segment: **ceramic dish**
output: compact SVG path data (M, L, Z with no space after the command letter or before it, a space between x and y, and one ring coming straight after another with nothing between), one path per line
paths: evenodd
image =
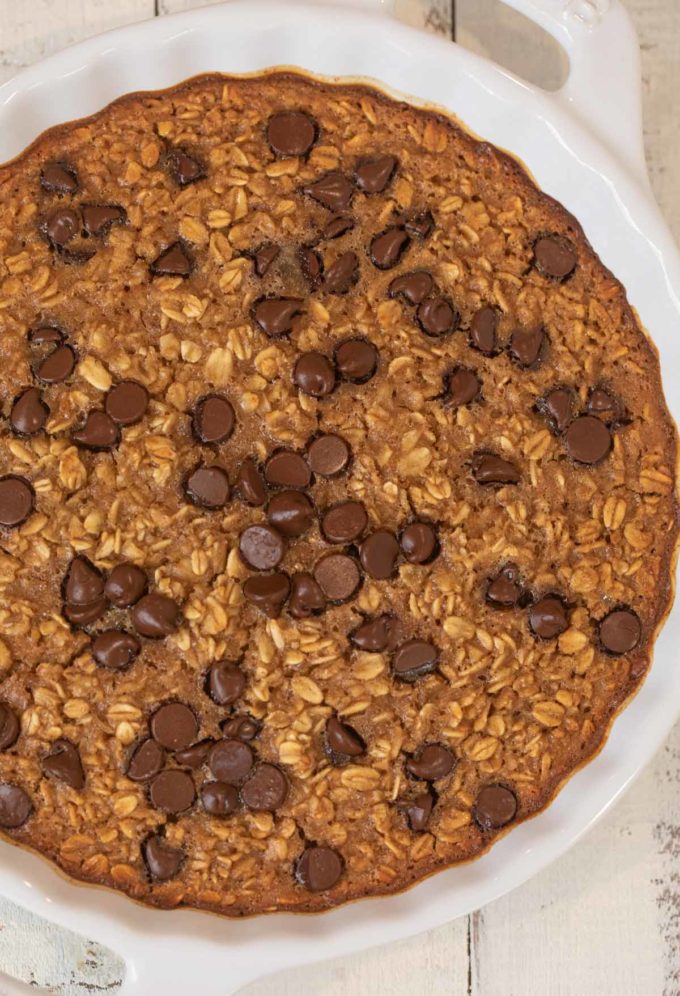
M669 407L676 420L680 415L680 395L672 390L669 374L680 361L680 341L675 333L680 313L680 259L653 200L646 175L641 137L638 51L631 25L618 0L505 0L549 30L566 47L572 69L566 86L555 95L547 95L483 60L438 38L409 29L389 16L386 3L364 2L320 8L318 3L236 0L228 4L156 20L110 33L52 57L0 88L0 161L16 155L44 129L58 122L85 116L125 92L166 87L208 69L241 74L285 64L328 76L378 81L392 92L448 108L479 134L518 155L544 189L580 219L595 250L620 279L659 349ZM565 851L610 806L659 747L678 714L680 679L674 652L680 640L680 608L673 609L657 642L654 665L641 691L619 717L601 754L572 778L546 812L514 829L478 861L452 868L389 900L367 900L313 919L283 915L233 923L190 911L158 912L137 906L121 895L68 882L42 859L2 842L0 850L4 894L32 910L118 950L127 962L123 996L172 996L199 988L204 996L223 996L267 972L405 937L463 915L517 886ZM5 993L28 991L3 979Z

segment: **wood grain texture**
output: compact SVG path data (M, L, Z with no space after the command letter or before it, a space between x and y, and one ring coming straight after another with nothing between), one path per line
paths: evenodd
M243 990L244 996L362 996L375 993L393 996L661 996L680 995L680 724L656 759L601 824L560 861L516 891L472 916L405 942L261 980ZM678 124L680 105L680 2L676 0L628 0L640 37L643 57L645 133L650 175L660 204L680 240L680 148ZM111 27L152 16L191 8L220 0L0 0L0 81L51 51ZM556 87L564 77L565 65L555 44L496 0L397 0L399 15L415 25L456 37L462 44L501 63L541 86ZM60 930L0 899L0 968L61 996L117 991L121 962L104 948Z

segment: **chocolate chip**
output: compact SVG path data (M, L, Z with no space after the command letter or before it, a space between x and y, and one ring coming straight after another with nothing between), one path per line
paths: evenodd
M84 230L91 236L100 237L106 234L116 224L124 224L127 220L126 210L118 205L81 205Z
M430 273L426 271L413 271L395 278L389 285L388 293L391 298L401 297L414 306L423 302L434 289L434 281Z
M125 670L131 665L141 651L141 646L138 640L132 635L120 630L107 630L100 633L94 638L91 648L92 655L97 665L114 670Z
M191 807L195 801L196 795L195 787L191 775L184 771L177 769L167 769L152 778L149 787L149 801L157 809L172 814L185 811Z
M38 346L54 344L55 345L61 345L64 339L64 335L61 330L53 326L41 326L37 328L29 330L27 338L31 346Z
M93 410L87 413L84 424L79 428L73 430L70 437L78 446L95 451L111 450L120 443L120 429L112 419L103 411Z
M569 625L567 610L563 599L558 595L549 594L543 597L533 604L529 610L529 622L530 628L534 635L544 640L553 639L566 631Z
M40 432L44 427L50 414L50 410L43 400L39 389L35 387L29 387L18 396L14 402L9 416L10 426L16 434L29 436Z
M234 785L240 784L250 772L254 764L255 759L252 749L244 741L237 739L223 739L213 744L208 757L208 766L215 779Z
M543 351L546 338L544 329L540 326L530 328L516 328L512 333L508 349L511 357L521 368L529 368L537 364Z
M246 678L243 672L236 663L226 660L222 660L213 663L208 672L206 683L206 690L214 702L221 706L232 705L242 696L246 686Z
M304 277L314 288L320 283L324 267L322 258L312 247L302 247L299 251L300 266Z
M301 313L302 300L296 298L274 297L264 297L259 299L254 303L252 311L253 319L262 331L271 338L287 335L291 331L293 319Z
M588 399L587 408L588 412L597 415L603 422L619 422L624 416L624 409L622 403L608 391L601 387L595 387L590 391Z
M414 638L405 642L397 649L392 658L392 669L395 677L403 681L412 682L425 675L432 673L438 668L439 652L435 645L425 640Z
M312 198L325 207L335 212L345 211L350 204L354 191L350 180L343 174L337 171L332 171L314 182L302 188L304 193Z
M550 426L554 432L560 433L564 432L572 418L574 402L574 392L569 387L555 387L536 402L536 409L548 419Z
M615 609L601 620L598 627L598 633L601 647L611 655L620 655L628 653L636 647L640 641L642 630L640 619L632 609L625 607Z
M356 253L349 251L340 255L328 268L323 279L323 290L331 294L345 294L355 285L359 278L359 261Z
M265 503L267 496L267 490L265 482L255 460L251 457L247 457L242 463L239 469L235 487L242 500L253 506L260 506Z
M246 580L243 586L244 597L265 614L268 618L277 618L280 614L290 591L290 580L283 571L267 575L251 577Z
M450 774L456 766L456 759L450 749L440 744L426 744L417 754L406 762L406 768L409 774L416 778L428 781L436 781Z
M395 156L387 154L376 157L366 157L359 160L356 166L354 174L356 184L365 194L373 194L382 193L388 186L397 168L398 161Z
M147 574L139 567L130 563L122 563L113 568L105 584L104 592L109 601L118 608L126 608L135 604L146 592L148 585Z
M197 506L208 509L217 509L222 508L228 503L230 496L230 488L227 473L223 468L215 465L208 466L197 466L186 478L182 487L188 499Z
M149 395L147 390L144 386L133 380L125 380L112 387L107 394L105 402L105 412L117 425L128 426L139 422L145 414L149 403Z
M427 238L431 233L434 226L434 218L429 210L424 211L407 215L402 218L402 222L407 232L411 235L418 238L423 239Z
M333 434L325 434L317 437L310 443L307 455L309 466L314 473L325 477L333 477L343 472L348 466L351 455L349 444L340 436Z
M271 499L267 508L267 517L269 524L285 537L299 537L310 529L314 521L314 507L305 494L294 490L287 490L275 494Z
M89 559L79 554L71 560L64 579L64 598L68 602L80 605L90 603L101 597L104 593L104 581L100 571L95 567Z
M318 398L328 396L335 388L335 369L333 364L325 354L315 351L310 351L300 355L295 363L293 371L293 383L305 394Z
M357 563L353 558L345 554L328 554L317 561L314 567L314 577L328 600L339 603L346 601L354 595L360 585L361 577Z
M297 452L287 449L280 449L273 453L268 459L265 466L265 478L269 485L290 488L305 489L311 484L311 471L305 459Z
M47 755L42 759L42 767L45 774L56 778L76 790L83 790L85 783L85 775L78 749L68 740L62 738L55 740Z
M150 738L145 738L134 748L129 760L126 771L127 777L136 782L143 782L149 780L161 771L165 762L165 753L162 747L154 740Z
M578 261L576 253L571 243L565 238L559 235L546 235L537 239L534 245L534 264L541 274L552 279L563 281L573 274Z
M494 355L497 349L497 331L499 315L496 309L490 306L483 306L472 318L469 334L470 345L484 354L490 356Z
M419 305L416 314L416 320L422 331L430 337L440 337L456 330L460 320L459 314L447 299L440 297L432 297L425 300Z
M59 249L60 258L65 264L72 265L81 265L86 263L96 255L95 249L89 250L82 248L78 250L61 247Z
M66 163L60 162L53 162L45 165L42 170L40 176L40 183L44 190L54 193L73 194L77 193L79 188L79 184L77 172L73 167Z
M253 569L264 571L272 570L280 564L286 552L286 543L282 536L272 527L263 525L254 525L248 527L241 533L239 543L239 551L244 562Z
M288 780L282 771L277 767L268 763L259 763L241 788L241 799L248 808L255 811L267 811L272 812L280 808L285 802L288 792Z
M196 770L202 767L206 760L210 749L214 742L211 738L207 738L184 749L174 752L174 758L178 765Z
M430 523L417 521L410 523L400 534L400 545L405 559L411 564L424 564L432 560L437 554L439 547L436 530Z
M173 276L188 277L194 269L194 260L188 249L182 241L176 241L160 253L150 265L151 276Z
M473 371L463 367L457 367L445 377L445 397L456 408L467 404L478 398L481 388L481 383L477 374Z
M342 723L337 717L333 716L328 719L325 729L325 750L332 764L338 766L346 764L354 757L358 757L365 753L366 746L362 738L352 726Z
M394 647L398 636L398 624L396 618L387 614L383 614L373 619L368 620L361 624L349 634L349 639L353 645L366 652L380 652Z
M394 574L399 554L399 545L393 533L386 529L382 528L375 531L362 542L360 549L360 558L361 564L368 575L375 579L386 580Z
M354 220L350 217L346 215L336 215L328 221L323 230L322 237L325 240L333 240L340 237L354 228Z
M50 384L63 382L70 376L75 366L76 359L74 351L70 346L64 345L58 347L34 367L34 373L38 380Z
M280 253L280 247L274 243L268 242L258 247L256 250L245 254L252 256L255 273L258 277L264 277L278 257Z
M81 231L81 220L78 212L70 208L60 207L49 214L44 224L44 231L47 238L53 248L60 249L75 237Z
M513 820L517 811L517 798L511 790L501 785L494 784L481 787L473 809L473 816L477 824L484 830L499 829Z
M371 241L369 251L370 258L375 267L382 270L390 269L397 265L410 244L410 237L402 227L391 227L375 236Z
M365 507L362 502L351 500L336 504L323 515L321 522L321 529L325 539L330 543L343 544L349 543L357 539L361 536L368 525L368 517Z
M239 797L237 789L232 785L218 781L205 782L200 790L200 798L204 811L213 816L230 816L239 809Z
M304 572L293 574L291 581L291 590L288 610L293 617L298 619L305 618L321 613L326 608L326 599L320 586L310 573Z
M605 423L595 416L587 415L575 419L566 430L564 438L566 449L573 461L587 465L593 465L604 459L609 453L612 447L612 435Z
M181 612L176 602L171 598L165 595L157 593L152 593L143 596L136 604L132 610L131 617L133 624L138 633L150 639L162 639L175 632L181 621Z
M514 607L520 603L524 595L524 590L519 570L515 564L509 563L502 567L497 575L490 580L486 592L486 601L492 606L496 608Z
M350 338L342 341L336 346L334 356L338 373L344 379L353 383L365 383L373 377L376 371L378 363L378 351L372 343L362 338Z
M408 802L402 803L400 807L406 818L410 830L414 832L423 832L427 828L435 801L432 791L430 789L420 793Z
M484 485L496 485L515 484L520 481L520 474L514 464L492 453L481 452L474 455L472 462L473 476L478 483Z
M27 821L33 810L33 804L27 793L20 787L10 783L0 783L0 827L7 829L16 829Z
M170 176L179 186L184 187L206 177L207 171L200 161L182 149L177 148L169 151L165 158L165 166Z
M19 719L7 703L0 702L0 752L12 747L19 737L20 729Z
M326 846L308 846L299 857L295 865L295 878L300 885L312 892L322 892L332 888L340 879L344 870L344 862L340 854L335 850Z
M249 741L253 740L261 730L261 723L248 715L238 716L231 719L223 721L220 725L221 730L226 737Z
M285 157L306 155L314 144L317 138L317 126L314 120L306 113L301 111L281 111L272 115L268 122L266 132L267 141L275 154Z
M80 605L72 603L65 603L63 609L63 613L67 620L75 627L86 627L97 621L106 612L107 606L106 599L103 597L91 603Z
M160 835L153 835L142 844L142 852L145 863L152 878L161 882L167 881L175 877L180 870L184 859L184 853L182 849L170 846Z
M159 707L150 719L150 730L153 737L160 745L170 750L176 750L186 748L194 742L198 732L198 721L192 709L188 706L180 702L170 702Z

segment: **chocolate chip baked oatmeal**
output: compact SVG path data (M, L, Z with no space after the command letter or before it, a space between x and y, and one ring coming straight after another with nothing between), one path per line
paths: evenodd
M600 263L574 219L536 188L517 163L439 115L393 101L368 88L331 85L280 72L248 80L204 76L163 93L125 97L91 119L50 131L0 173L0 546L0 827L14 841L36 848L75 878L104 883L158 906L188 905L239 915L278 910L320 910L357 897L394 892L438 869L477 855L502 831L546 805L565 778L598 748L616 711L641 681L669 600L678 521L675 493L676 438L663 398L657 360L616 279Z

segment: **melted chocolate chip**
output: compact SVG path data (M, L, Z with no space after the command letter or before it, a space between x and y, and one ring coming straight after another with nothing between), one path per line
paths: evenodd
M71 374L75 366L76 358L73 350L70 346L64 345L58 347L35 366L34 373L38 380L49 384L60 383L66 380Z
M429 210L410 214L403 217L402 222L407 232L414 237L425 239L431 234L434 226L434 218Z
M460 320L459 314L447 299L440 297L432 297L425 300L419 305L416 314L416 320L422 331L430 337L440 337L456 330Z
M273 527L262 525L254 525L246 528L241 534L239 542L239 551L244 562L254 570L267 571L272 570L280 564L286 552L286 544L284 539Z
M149 785L149 802L158 810L172 814L186 811L194 804L196 796L195 786L191 775L184 771L177 769L167 769L154 776Z
M70 208L60 207L49 214L44 224L45 235L53 248L60 249L73 239L81 230L81 220L78 212Z
M456 765L456 759L450 749L440 744L427 744L413 757L406 762L406 769L411 776L428 781L435 781L447 776L453 771Z
M542 354L546 340L545 332L543 328L539 326L532 328L516 328L512 333L508 349L511 357L516 364L525 369L532 367L537 364Z
M640 619L632 609L623 607L614 610L602 619L598 626L598 633L601 646L608 653L616 656L626 654L635 648L640 641L642 630Z
M226 737L247 741L251 741L257 736L261 729L261 723L248 715L243 715L221 722L221 730Z
M326 608L326 599L320 586L311 574L304 572L293 574L291 581L291 589L288 610L294 618L303 619L320 613Z
M329 601L339 603L346 601L352 597L359 587L361 580L360 572L356 561L349 555L331 553L318 560L314 567L314 578Z
M477 824L484 830L492 830L501 828L513 820L517 811L517 798L511 790L501 785L493 784L482 787L477 797L473 810L473 816Z
M198 733L198 721L192 709L188 706L180 702L170 702L159 707L150 719L150 730L153 737L160 745L170 750L184 749L193 743Z
M196 770L202 767L206 760L210 749L214 741L210 737L203 740L184 749L174 752L174 758L178 765Z
M342 212L349 207L354 191L350 180L343 174L334 170L303 188L303 192L325 207L334 212Z
M241 788L241 799L248 808L254 811L275 811L283 805L288 793L288 780L282 771L277 767L268 763L259 763Z
M363 533L368 525L368 517L365 507L362 502L350 500L339 503L325 512L321 521L321 529L325 539L330 543L341 544L347 544L359 538Z
M490 306L484 306L473 316L470 327L469 336L470 345L487 356L493 356L497 350L497 331L499 316L497 310Z
M94 601L104 594L104 581L100 571L96 568L88 558L78 555L72 559L65 576L64 583L64 597L67 602L82 605Z
M426 271L414 271L395 278L389 285L388 293L391 298L401 297L414 306L422 303L432 292L434 288L434 281L430 273Z
M150 876L157 881L164 882L177 876L184 860L184 852L180 848L172 847L159 835L153 835L142 844L142 854Z
M289 110L275 113L269 119L266 130L266 138L272 150L276 155L284 157L303 156L307 154L314 144L317 138L317 124L306 112Z
M390 530L382 528L375 531L362 542L360 549L360 557L361 565L369 576L375 579L384 580L390 578L394 574L399 554L399 545L395 536Z
M574 403L574 391L567 387L555 387L538 401L536 405L537 410L547 418L553 431L561 434L568 426L572 418Z
M103 411L93 410L87 413L84 424L71 432L71 440L81 447L95 451L111 450L120 443L120 430L116 423Z
M215 779L234 785L240 784L250 772L255 762L255 757L250 745L239 739L224 739L216 742L212 747L208 756L208 766Z
M350 338L342 341L336 346L334 356L338 374L345 380L358 384L365 383L373 377L376 371L378 363L378 351L372 343L362 338Z
M439 547L436 530L430 523L417 521L409 524L402 532L399 539L403 555L408 562L414 564L425 564L432 560L437 554Z
M258 277L264 277L278 257L280 253L280 247L273 243L269 242L263 244L252 253L255 273Z
M183 188L206 177L207 172L201 161L179 148L169 150L165 158L165 166L172 180Z
M183 485L184 492L189 500L197 506L208 509L217 509L222 508L228 503L230 496L230 489L228 477L226 471L220 466L213 465L209 466L197 466L186 478Z
M158 593L152 593L143 596L135 605L131 612L132 623L139 634L150 639L162 639L174 633L180 624L181 620L181 613L178 605L171 597Z
M354 221L350 216L338 214L331 218L324 227L322 234L323 240L333 240L340 237L354 228Z
M415 796L412 800L402 803L400 807L406 818L410 830L414 832L422 832L426 830L431 816L435 801L433 793L429 789Z
M53 326L41 326L30 330L27 337L31 346L56 345L62 344L64 339L64 335L61 330Z
M9 420L11 428L16 434L30 436L38 433L44 428L50 413L50 409L42 399L40 391L36 386L25 389L15 400L10 413Z
M131 665L141 651L141 646L138 640L132 635L120 630L107 630L100 633L94 638L91 648L92 655L97 665L113 670L125 670Z
M275 494L271 499L267 508L267 517L269 524L284 536L293 538L301 536L310 529L314 521L314 508L308 497L299 491L287 490Z
M557 235L545 235L537 239L534 245L534 264L539 272L546 277L562 282L574 273L578 260L576 253L571 243L564 237Z
M97 621L106 612L107 606L104 596L92 602L80 605L73 603L65 602L63 609L63 613L67 620L75 627L86 627Z
M309 446L307 456L309 465L313 473L326 477L333 477L343 472L348 466L351 455L349 444L340 436L333 434L325 434L315 438Z
M173 276L188 277L194 269L194 260L188 249L182 241L176 241L160 253L150 265L151 276Z
M96 237L102 237L116 224L124 224L127 220L127 214L123 207L116 205L81 205L83 226L88 235Z
M83 790L85 783L85 774L78 749L69 741L63 738L55 741L47 755L43 757L42 766L44 773L59 780L76 790Z
M373 265L380 270L390 269L397 265L410 244L410 236L402 227L391 227L375 236L370 242L369 254Z
M17 716L7 703L0 701L0 752L9 749L18 739L20 732L20 723Z
M63 162L53 162L45 165L42 170L40 176L40 182L43 189L51 193L74 194L78 192L79 186L78 176L75 168L68 164Z
M392 670L395 677L403 681L412 682L425 675L432 673L438 668L439 652L435 645L425 640L414 638L405 642L397 649L392 658Z
M543 597L533 604L529 610L529 625L533 634L539 638L545 640L553 639L565 632L569 625L567 609L563 599L558 595L551 594Z
M328 267L323 280L323 290L331 294L345 294L355 285L359 278L359 261L356 253L349 251L342 254Z
M373 619L366 620L349 634L349 638L352 644L364 652L381 652L388 649L393 649L396 644L399 627L396 618L387 614L383 614Z
M0 526L8 528L15 528L22 524L34 510L35 504L35 494L32 486L25 478L15 475L7 475L0 478Z
M470 403L479 397L481 387L481 383L476 373L468 368L458 367L445 376L445 397L456 408Z
M133 380L125 380L112 387L106 396L105 405L106 414L117 424L123 426L128 426L139 422L145 414L149 403L149 395L147 389L139 383Z
M318 286L322 278L324 266L321 256L313 248L305 246L299 250L299 256L301 269L304 277L313 288Z
M236 663L226 660L222 660L213 663L209 669L206 681L206 691L214 702L222 706L233 705L243 694L246 687L246 678L244 673Z
M397 168L398 161L395 156L387 154L376 157L366 157L359 160L356 166L354 176L357 187L367 194L374 194L381 193L386 189L393 177Z
M27 821L33 810L33 804L27 793L20 787L10 783L0 783L0 827L7 829L16 829L21 826Z
M492 453L481 452L474 455L472 462L472 470L474 478L479 484L496 486L519 483L520 475L514 464Z
M601 387L595 387L590 391L588 399L587 409L589 413L597 415L603 421L609 423L614 422L618 422L625 418L625 413L624 408L620 400L612 395L610 392Z
M302 354L298 357L293 370L293 383L305 394L318 398L328 396L335 388L335 369L333 364L327 356L317 351L311 351Z
M262 297L254 303L252 311L253 319L262 331L271 338L287 335L292 329L292 323L294 318L301 313L302 300L296 298L274 297Z
M147 574L139 567L130 563L122 563L113 568L105 584L104 592L109 601L118 608L126 608L135 604L146 592L148 585Z
M165 753L162 747L154 740L150 738L145 738L134 748L129 760L126 771L127 777L136 782L148 781L162 770L165 762Z
M237 789L232 785L218 781L205 782L200 790L200 798L204 811L213 816L230 816L239 809L239 797Z
M260 506L265 503L267 496L267 490L265 482L255 460L251 457L247 457L242 463L237 474L236 489L242 500L253 506Z
M290 591L290 580L283 571L266 575L250 577L245 582L243 586L243 593L245 598L261 611L269 618L278 618L287 599Z
M306 489L311 484L311 471L305 459L298 453L292 450L279 449L268 458L265 467L265 477L267 482L273 486L302 489Z
M520 603L524 595L524 590L519 569L515 564L509 563L502 567L498 574L490 580L486 592L486 601L495 608L507 608L516 606Z
M575 419L566 430L564 437L565 444L568 454L575 462L590 465L598 463L608 455L612 446L612 436L610 431L603 421L593 415L586 415Z
M328 719L325 730L325 741L324 745L327 756L333 765L338 766L348 763L352 758L360 756L365 753L366 745L361 737L354 728L341 722L337 717L333 716Z
M326 846L309 846L303 852L298 859L295 866L295 877L298 883L309 891L314 892L324 892L336 885L344 872L344 862L340 854L335 850Z

